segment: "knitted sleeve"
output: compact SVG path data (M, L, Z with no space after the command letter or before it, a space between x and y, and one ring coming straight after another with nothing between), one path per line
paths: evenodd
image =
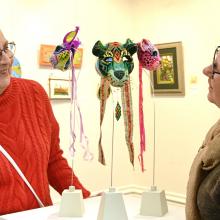
M77 177L69 166L66 159L62 156L63 152L60 147L59 130L59 126L57 122L53 113L52 107L49 100L48 96L42 86L41 88L41 96L42 97L45 104L45 108L49 121L51 129L50 146L50 153L48 166L48 170L47 172L50 185L58 192L61 194L62 193L64 189L68 189L71 183L71 178L73 178L73 184L76 188L77 189L81 189L82 191L83 197L86 198L90 196L90 192L81 184Z

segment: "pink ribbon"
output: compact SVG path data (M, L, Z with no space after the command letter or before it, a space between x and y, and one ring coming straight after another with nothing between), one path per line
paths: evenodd
M144 123L143 106L143 99L142 78L142 66L139 62L139 120L140 138L140 153L138 157L139 161L141 165L142 172L146 171L145 170L144 167L144 163L143 154L145 150L145 130Z

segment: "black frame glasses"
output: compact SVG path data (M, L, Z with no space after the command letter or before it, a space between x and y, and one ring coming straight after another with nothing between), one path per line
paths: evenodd
M0 61L2 58L3 52L3 50L5 54L10 58L12 58L14 56L16 48L16 44L13 42L9 42L5 48L4 49L0 49Z
M215 61L218 53L220 49L220 46L216 46L218 47L215 49L212 65L212 74L211 78L213 79L215 74L219 74L220 76L220 72L213 70L216 69L216 62Z

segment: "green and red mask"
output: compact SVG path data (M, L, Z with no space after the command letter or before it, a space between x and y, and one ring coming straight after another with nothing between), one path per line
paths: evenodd
M127 43L123 44L116 42L112 42L105 45L102 44L101 41L97 41L94 46L92 50L93 54L98 57L97 63L96 66L98 73L103 77L107 78L110 82L111 85L117 87L121 87L129 80L129 76L132 71L134 67L134 64L132 56L137 50L137 45L134 43L129 39L128 38L126 42Z
M105 158L103 149L102 144L102 124L103 122L107 99L111 90L111 86L115 87L119 87L121 89L117 89L121 94L122 111L118 99L115 108L115 116L118 122L120 118L122 112L124 116L125 132L125 136L126 142L128 148L130 160L131 163L134 167L134 148L132 139L133 135L133 120L132 101L130 81L130 74L133 70L134 66L132 55L137 51L137 44L133 43L130 39L127 39L126 43L122 44L117 42L113 42L103 45L100 40L96 42L92 50L93 54L98 57L96 68L101 77L101 81L99 90L100 108L100 127L99 150L99 162L105 165Z

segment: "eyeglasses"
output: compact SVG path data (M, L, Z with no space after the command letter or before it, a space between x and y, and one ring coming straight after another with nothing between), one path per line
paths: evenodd
M215 74L219 74L220 76L220 72L216 71L215 72L216 66L216 61L215 63L216 59L216 58L220 49L220 46L216 46L218 47L215 49L213 60L212 67L212 74L211 78L213 79Z
M16 48L16 44L14 42L10 42L3 48L5 49L0 49L0 62L3 58L3 51L10 59L14 56Z

